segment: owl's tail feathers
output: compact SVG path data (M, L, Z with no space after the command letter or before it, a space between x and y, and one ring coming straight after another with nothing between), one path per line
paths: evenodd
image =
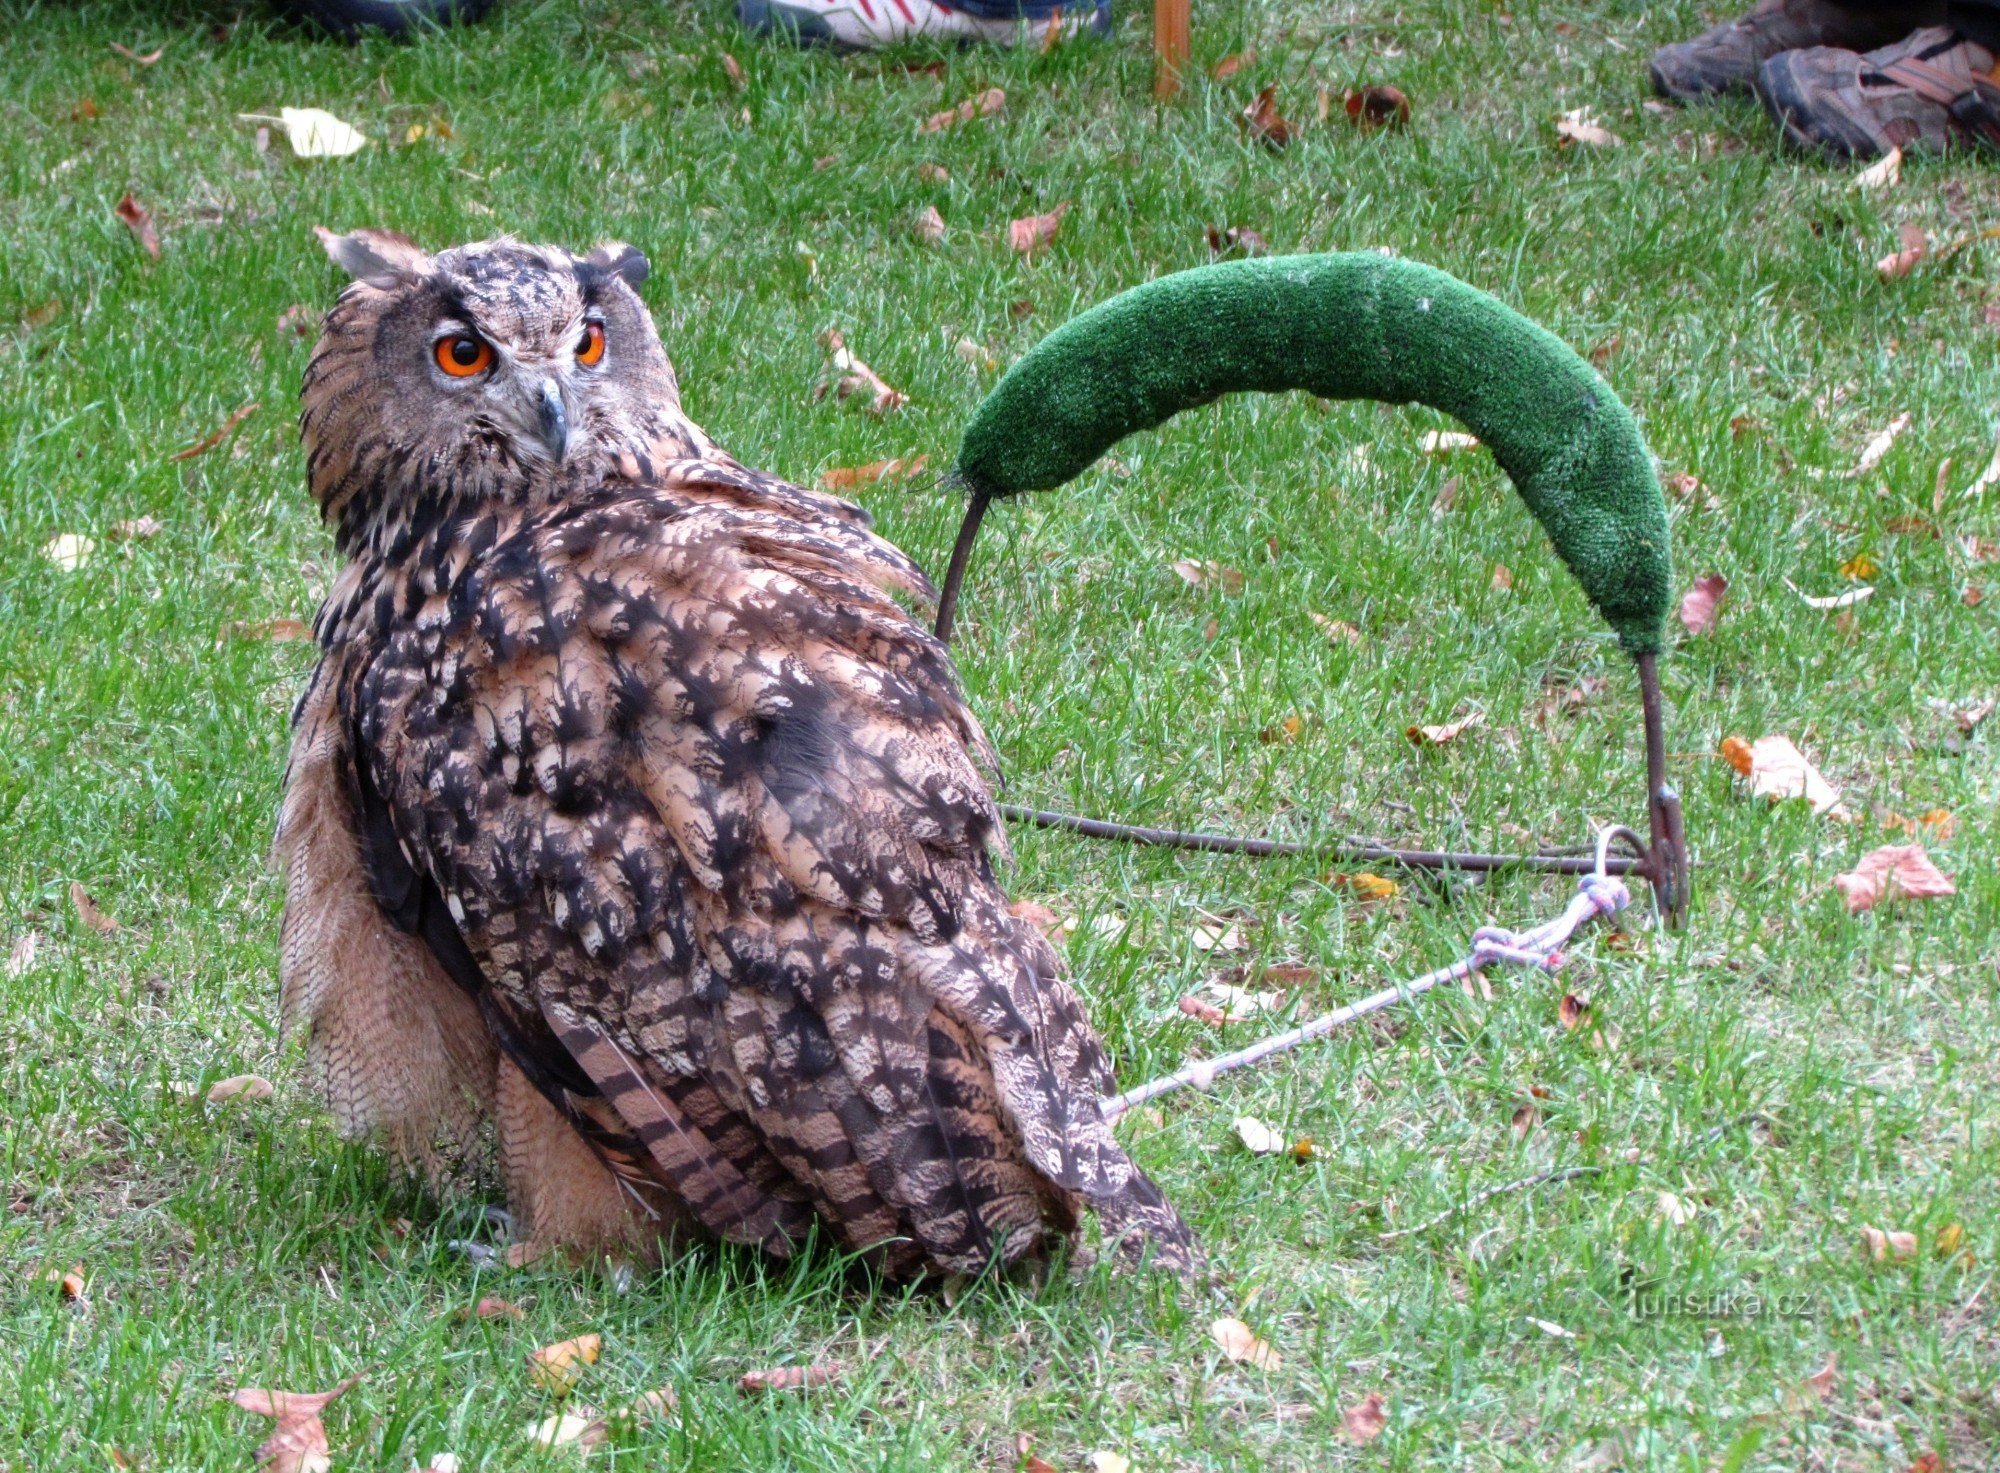
M1155 1183L1128 1159L1130 1173L1124 1188L1110 1195L1093 1199L1106 1246L1114 1247L1123 1260L1133 1265L1162 1269L1192 1280L1206 1275L1206 1257L1192 1231Z

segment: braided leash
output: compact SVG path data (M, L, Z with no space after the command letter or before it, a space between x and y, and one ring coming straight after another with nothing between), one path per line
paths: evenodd
M1630 890L1624 882L1606 872L1605 863L1615 830L1608 830L1598 838L1598 871L1580 877L1577 892L1560 916L1522 932L1488 925L1475 930L1469 955L1414 980L1392 986L1230 1054L1198 1062L1099 1102L1105 1119L1114 1119L1137 1105L1187 1087L1208 1091L1218 1076L1257 1063L1401 1001L1406 1002L1444 983L1463 980L1490 965L1507 964L1553 973L1568 960L1563 950L1575 933L1595 917L1611 918L1631 902Z

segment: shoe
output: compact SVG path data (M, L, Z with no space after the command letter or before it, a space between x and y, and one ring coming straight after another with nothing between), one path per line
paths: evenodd
M1854 11L1830 0L1761 0L1747 15L1719 26L1692 40L1660 48L1651 59L1650 74L1655 91L1665 98L1686 101L1727 94L1751 95L1760 65L1773 56L1801 47L1829 46L1862 51L1892 43L1919 27L1943 22L1945 6L1942 0L1896 7L1893 20ZM1874 5L1874 13L1893 8Z
M738 0L738 20L753 33L790 39L801 44L824 44L846 49L872 49L918 38L976 41L1002 45L1042 41L1053 27L1065 36L1088 30L1102 34L1110 28L1111 0L1073 6L976 2L963 9L926 0Z
M1895 44L1865 53L1824 47L1794 50L1769 59L1760 70L1757 90L1768 112L1795 146L1845 158L1870 159L1896 148L1937 152L1967 141L2000 149L2000 78L1996 78L1996 54L1946 26L1918 30Z

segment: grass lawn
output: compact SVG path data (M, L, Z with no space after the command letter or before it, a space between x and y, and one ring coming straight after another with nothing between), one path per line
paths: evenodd
M326 1415L337 1468L407 1470L450 1450L467 1470L569 1465L523 1432L556 1409L522 1355L585 1331L605 1345L576 1395L600 1407L670 1384L681 1410L590 1455L620 1468L1016 1468L1018 1434L1058 1470L1117 1452L1138 1468L1981 1469L2000 1457L1999 717L1967 736L1940 710L2000 695L2000 490L1967 494L1994 449L2000 247L1976 244L1887 284L1874 271L1908 223L1945 242L2000 219L2000 176L1977 159L1907 163L1899 186L1863 194L1846 171L1784 155L1753 104L1683 112L1642 106L1646 51L1711 20L1707 7L1429 1L1196 7L1198 62L1255 47L1255 62L1163 109L1150 102L1144 16L1048 55L958 51L847 58L755 45L710 5L508 0L487 24L410 45L329 43L235 0L0 6L0 954L0 1346L0 1470L246 1468L269 1425L223 1399L239 1385L315 1390L364 1376ZM393 225L434 246L505 230L579 246L620 236L651 254L649 297L696 418L746 461L794 477L919 452L942 464L997 369L1089 302L1209 256L1204 227L1252 227L1280 251L1384 247L1459 272L1599 356L1676 478L1677 577L1728 576L1721 620L1666 663L1677 771L1701 872L1686 934L1586 940L1564 982L1496 976L1491 998L1446 992L1121 1128L1212 1249L1229 1303L1283 1358L1268 1370L1227 1361L1207 1333L1221 1306L1101 1273L946 1293L857 1288L824 1259L784 1270L705 1248L629 1288L568 1268L477 1269L447 1243L479 1233L484 1193L440 1201L335 1138L274 1008L279 888L264 866L291 703L311 647L256 634L314 610L332 553L304 493L293 397L310 344L279 317L330 303L338 284L311 226ZM1631 673L1485 455L1424 456L1429 411L1248 399L1187 415L1064 492L996 511L969 587L960 658L1018 799L1146 822L1497 847L1573 842L1644 811ZM1203 980L1282 964L1300 1008L1317 1011L1458 955L1473 927L1552 915L1569 886L1522 876L1364 904L1324 866L1151 853L1020 831L1011 888L1073 918L1068 959L1129 1083L1255 1036L1177 1011ZM1956 818L1928 847L1959 893L1848 917L1831 878L1931 809ZM1742 796L1717 743L1786 733L1843 789L1852 824ZM927 478L862 491L886 534L941 571L957 508ZM377 140L353 159L302 163L237 118L322 105ZM813 397L829 326L911 401L881 421ZM1342 88L1391 81L1415 102L1408 132L1366 136L1339 123ZM845 1361L848 1377L811 1396L741 1397L742 1371L817 1357ZM1244 139L1236 114L1265 81L1303 133L1283 154ZM1311 1161L1248 1155L1230 1125L1248 1112L1315 1143ZM1499 1198L1388 1243L1482 1189L1571 1164L1601 1173ZM1058 239L1030 261L1007 249L1006 222L1070 202ZM1554 116L1590 106L1624 146L1557 149ZM924 135L922 119L997 85L1004 114ZM153 216L163 251L149 261L112 209L128 190ZM201 1103L213 1081L254 1071L277 1085L266 1102ZM1189 589L1169 567L1191 557L1241 570L1241 590ZM1485 724L1430 752L1403 731L1479 713ZM1374 1392L1388 1426L1357 1445L1342 1415ZM1875 1262L1863 1226L1914 1234L1914 1252ZM1849 587L1859 573L1875 595L1841 614L1801 602ZM1233 919L1241 950L1198 948L1203 917ZM465 1321L481 1295L515 1300L525 1319ZM64 533L96 544L69 572L43 552ZM1862 447L1903 414L1909 426L1865 475ZM1561 1026L1563 990L1589 995L1592 1027ZM172 458L254 403L222 446ZM911 229L926 204L946 222L936 245ZM73 882L120 925L85 925ZM42 1279L78 1263L80 1303Z

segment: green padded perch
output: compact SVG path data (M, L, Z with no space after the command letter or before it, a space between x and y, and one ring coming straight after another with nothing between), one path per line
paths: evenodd
M1120 439L1231 392L1301 390L1326 398L1425 403L1458 419L1489 448L1599 611L1633 656L1659 652L1672 591L1667 513L1650 455L1631 413L1601 378L1563 341L1487 294L1438 269L1366 253L1271 258L1215 265L1174 274L1124 292L1055 330L1013 367L977 410L961 445L955 473L978 500L1058 487L1080 474Z

